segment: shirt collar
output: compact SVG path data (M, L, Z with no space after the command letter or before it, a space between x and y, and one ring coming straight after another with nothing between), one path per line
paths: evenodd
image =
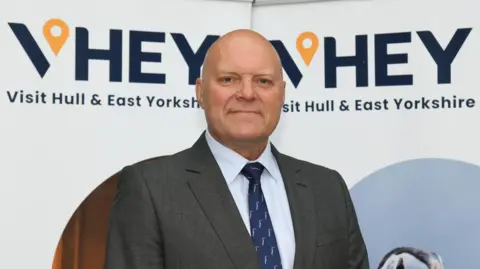
M281 179L281 175L275 158L271 150L271 146L270 141L264 150L257 160L250 161L234 151L228 148L213 138L207 128L205 136L207 143L214 157L218 164L227 183L228 184L232 183L241 171L246 164L250 162L258 162L262 164L267 172L277 181Z

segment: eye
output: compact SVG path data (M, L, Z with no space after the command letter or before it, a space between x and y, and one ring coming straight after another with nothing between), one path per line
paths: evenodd
M221 77L220 79L220 83L225 84L229 84L233 82L234 80L234 78L232 77Z
M263 78L261 78L257 81L261 84L265 84L270 85L274 83L271 81L271 80Z

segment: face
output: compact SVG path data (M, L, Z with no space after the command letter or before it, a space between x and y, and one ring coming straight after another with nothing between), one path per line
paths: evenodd
M237 38L223 43L213 50L205 67L202 80L198 80L196 89L197 99L204 110L210 131L220 138L226 140L234 140L239 142L258 141L267 139L275 129L279 121L282 106L284 102L285 92L285 85L282 74L282 68L274 50L269 43L263 42L246 38Z

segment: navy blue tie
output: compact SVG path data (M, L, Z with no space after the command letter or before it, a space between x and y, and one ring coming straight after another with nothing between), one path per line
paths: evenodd
M262 164L258 163L247 163L241 172L249 181L249 186L248 197L250 213L250 225L251 237L257 253L259 260L262 269L282 269L281 260L272 223L269 214L266 202L263 193L260 180L264 168Z

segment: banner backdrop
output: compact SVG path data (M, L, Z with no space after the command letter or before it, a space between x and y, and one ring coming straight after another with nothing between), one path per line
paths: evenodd
M65 226L80 203L100 184L124 166L155 156L166 154L191 146L205 126L201 111L194 99L194 79L198 76L205 51L218 35L234 29L250 27L251 3L207 1L97 1L21 0L2 3L0 10L0 39L2 43L0 54L0 119L2 138L0 142L1 181L0 196L1 227L0 232L0 268L51 268L55 251ZM59 259L63 269L97 269L89 264L93 259L83 251L100 256L104 251L94 243L105 239L88 233L95 230L94 219L106 221L100 212L80 219L62 249L65 259ZM84 226L91 227L84 235ZM101 100L101 104L96 105L95 100Z
M443 262L445 268L480 268L480 260L476 258L480 250L480 194L480 157L478 140L480 129L477 124L479 115L479 32L480 20L474 11L477 1L385 1L331 2L290 6L257 7L253 13L253 28L279 42L274 42L282 57L285 72L290 81L281 129L276 134L276 140L282 150L295 156L336 169L341 172L350 187L369 252L371 268L394 268L403 261L405 268L444 268L437 266Z
M194 79L198 76L205 51L217 36L234 29L252 27L269 38L281 56L288 87L282 120L272 140L282 152L338 170L350 187L370 255L371 267L392 268L401 263L417 269L444 263L444 268L478 268L480 213L480 158L478 141L480 130L475 123L478 116L478 45L480 41L474 1L397 1L339 2L260 7L251 9L251 4L219 1L138 1L134 3L79 1L74 2L21 0L3 5L0 11L2 48L0 52L0 111L2 187L0 191L0 211L2 215L0 234L0 268L49 268L60 269L100 269L108 211L115 185L115 173L124 166L156 156L169 154L191 146L205 126L202 113L194 99Z

